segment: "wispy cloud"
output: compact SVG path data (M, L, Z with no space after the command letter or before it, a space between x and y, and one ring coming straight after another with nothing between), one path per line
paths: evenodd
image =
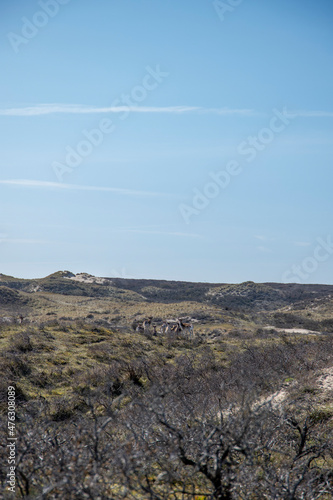
M271 242L276 241L277 238L275 237L270 237L263 235L255 235L254 237L259 240L265 242Z
M215 114L223 116L233 115L248 116L256 116L263 113L253 109L245 108L239 108L217 107L212 108L199 106L177 105L179 106L128 106L124 105L114 106L98 106L78 104L50 103L43 104L28 105L22 107L0 108L0 116L13 116L28 117L55 114L114 114L127 112L153 114L185 114L192 113L201 114ZM317 110L288 110L288 114L297 117L333 117L333 111Z
M311 244L310 242L298 241L294 242L294 244L295 246L306 247L310 246Z
M0 108L0 116L16 116L27 117L54 114L86 114L119 113L129 112L136 113L157 113L178 114L191 113L227 115L252 115L257 114L253 109L234 109L225 107L223 108L208 108L196 106L171 106L159 107L137 106L130 107L121 105L120 106L100 107L83 105L69 104L54 104L41 104L29 106L10 108Z
M12 244L45 244L52 243L47 241L34 239L29 239L11 238L6 238L8 237L3 238L2 239L0 234L0 245L1 243Z
M288 109L288 114L289 114L296 117L307 117L311 118L312 117L316 118L316 117L320 118L325 117L332 118L333 116L333 111L313 110L295 110L289 111Z
M17 187L30 188L53 189L64 190L85 191L110 192L118 194L133 196L173 197L173 194L156 192L148 191L134 190L122 188L96 186L80 185L60 183L46 181L22 179L13 179L11 180L0 180L0 185L16 186Z
M268 238L266 236L262 235L255 235L255 238L258 239L262 241L266 241Z
M260 252L267 253L271 253L272 251L272 250L264 246L258 246L257 248Z
M170 236L185 237L198 238L202 238L202 235L195 233L180 232L174 231L149 230L135 229L129 229L125 228L127 229L121 229L117 231L120 232L132 233L145 234L165 235Z

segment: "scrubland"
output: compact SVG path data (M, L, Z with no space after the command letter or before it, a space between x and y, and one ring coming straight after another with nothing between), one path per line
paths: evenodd
M191 292L180 301L179 290L174 297L147 297L134 282L130 288L114 287L106 293L105 286L100 295L87 284L73 294L61 288L62 277L56 276L57 290L25 290L5 277L0 298L0 374L1 448L0 479L3 498L14 498L6 488L7 460L7 386L16 388L16 498L35 499L197 499L263 499L308 500L332 498L333 478L333 453L332 440L333 418L333 350L332 337L333 311L331 294L326 292L315 298L300 297L302 291L287 304L271 296L271 307L262 307L252 295L254 285L242 284L238 295L236 284L223 304L224 291L220 288L206 301L192 285ZM132 324L149 316L158 327L164 319L185 316L193 321L195 335L192 339L167 335L135 333ZM148 295L164 287L158 282L153 291L149 283ZM249 297L243 294L248 288L252 290Z

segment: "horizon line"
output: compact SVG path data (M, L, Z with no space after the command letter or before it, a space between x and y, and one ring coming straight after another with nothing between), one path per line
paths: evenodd
M280 285L315 286L326 286L333 287L333 283L303 283L293 282L271 281L257 281L249 280L233 282L209 281L198 281L182 279L168 278L169 279L156 277L152 278L150 277L144 278L140 277L124 278L117 276L97 276L86 271L82 271L75 273L67 269L58 270L46 275L39 277L26 278L22 278L9 274L3 274L0 268L0 276L10 277L15 279L32 280L43 279L53 275L60 272L69 272L75 275L87 274L93 277L99 278L114 279L122 279L126 280L130 279L135 280L159 281L178 282L191 283L195 284L218 285L241 285L247 283L261 284L268 285Z

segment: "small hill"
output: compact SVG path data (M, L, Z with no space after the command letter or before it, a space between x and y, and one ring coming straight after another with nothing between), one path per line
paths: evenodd
M24 297L17 291L5 286L0 286L0 306L13 307L17 307L27 305L28 301L28 299Z
M67 271L59 271L44 278L36 279L23 279L15 278L3 275L0 275L0 285L6 287L28 293L45 292L61 295L68 295L97 298L113 298L120 297L125 300L141 300L143 299L131 291L120 290L114 286L112 279L94 277L86 273L80 273L76 275Z

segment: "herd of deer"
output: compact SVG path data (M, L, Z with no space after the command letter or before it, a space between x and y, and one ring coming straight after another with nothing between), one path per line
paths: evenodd
M165 320L160 327L158 332L157 330L158 326L152 324L152 316L137 325L135 329L136 332L143 333L150 335L157 336L157 334L174 336L176 337L181 336L192 339L193 335L193 324L190 322L185 322L184 318L178 318L174 320Z

